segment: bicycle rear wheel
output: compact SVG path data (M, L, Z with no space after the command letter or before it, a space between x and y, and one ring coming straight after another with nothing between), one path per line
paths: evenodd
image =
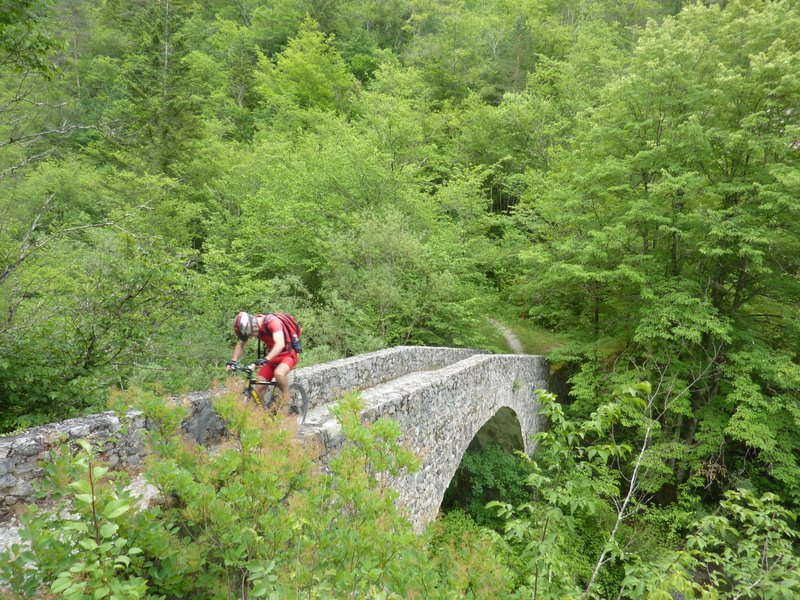
M291 399L290 414L296 414L299 418L302 424L305 420L307 415L309 400L308 394L304 387L298 383L294 382L289 385Z

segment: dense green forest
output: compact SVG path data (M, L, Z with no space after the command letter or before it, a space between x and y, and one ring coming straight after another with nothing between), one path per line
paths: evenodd
M0 433L104 409L112 392L155 406L151 395L202 389L221 376L233 344L232 317L239 311L289 310L303 323L306 365L401 343L504 349L487 316L513 327L531 352L545 352L568 394L541 399L550 424L532 460L491 451L464 458L476 493L418 537L395 511L378 473L413 467L383 423L377 432L350 422L354 451L338 464L341 485L332 487L293 452L265 469L253 449L276 448L278 432L249 425L233 406L221 407L243 440L239 458L195 456L156 435L159 487L181 501L158 514L138 512L114 491L85 492L82 481L93 481L92 449L69 467L78 496L89 494L94 536L81 546L98 559L70 572L71 552L39 531L42 548L35 577L19 565L4 572L24 598L42 585L71 597L636 598L710 597L791 598L800 593L797 512L800 500L800 5L796 0L693 2L656 0L0 0ZM229 496L220 495L215 532L199 502L231 477ZM97 507L109 521L101 539ZM249 506L256 488L267 495ZM181 527L203 543L191 545Z

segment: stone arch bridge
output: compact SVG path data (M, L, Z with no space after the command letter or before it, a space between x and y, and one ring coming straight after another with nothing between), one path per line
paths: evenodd
M310 408L306 422L300 429L300 436L317 440L323 450L323 461L340 450L343 440L339 425L327 410L345 391L360 390L365 404L363 417L367 422L383 417L399 421L405 442L421 457L422 465L417 473L401 477L393 482L417 530L436 516L444 494L467 448L472 444L492 441L531 452L529 437L541 427L534 391L547 386L548 365L543 357L528 355L494 355L475 350L435 347L396 347L293 371L293 378L304 385L310 394ZM0 437L0 524L12 514L16 503L33 499L32 481L43 475L40 462L59 439L105 438L119 430L122 424L112 412L34 428L16 436ZM212 444L224 434L224 425L211 408L211 392L188 394L178 400L189 409L189 416L182 426L185 433L202 444ZM149 425L141 415L132 411L128 414L127 435L110 450L108 458L112 464L140 462L143 452L141 431Z

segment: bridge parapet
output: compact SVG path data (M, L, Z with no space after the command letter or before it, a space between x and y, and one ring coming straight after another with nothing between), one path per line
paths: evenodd
M104 455L111 465L139 465L146 451L143 442L143 433L150 425L139 411L130 410L123 417L108 412L71 419L34 428L9 436L0 436L0 524L15 512L15 506L35 500L33 483L45 476L41 463L47 459L49 452L63 443L73 444L78 438L86 438L95 443L104 443ZM403 346L377 351L310 367L296 369L290 374L310 391L312 406L318 406L335 400L344 392L356 389L364 389L414 371L437 368L482 352L468 349ZM212 390L191 393L171 400L187 409L187 417L181 425L182 433L203 445L213 444L225 435L225 424L212 407L212 399L223 392Z
M291 373L292 379L302 384L309 393L311 409L332 402L348 391L367 389L413 372L434 370L455 363L472 356L486 353L481 350L443 347L411 346L399 346L312 366L297 369Z

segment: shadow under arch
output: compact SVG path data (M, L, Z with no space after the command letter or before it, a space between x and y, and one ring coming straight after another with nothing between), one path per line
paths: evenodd
M477 432L468 446L467 451L485 448L490 445L497 445L510 452L525 450L525 446L521 426L515 411L507 407L501 407Z
M442 498L439 509L440 514L455 509L461 509L473 516L479 524L490 525L489 511L484 510L485 503L491 500L513 500L513 498L505 498L500 490L485 485L485 481L477 482L475 478L481 479L479 472L473 473L470 469L468 455L472 457L484 453L492 463L498 466L503 473L514 473L513 478L522 477L522 472L511 464L519 465L521 459L513 454L517 451L525 452L525 447L521 425L515 411L507 407L501 407L475 434L469 444ZM517 488L525 488L520 478L512 487ZM475 511L484 514L476 516ZM496 461L502 460L503 466ZM498 453L502 455L500 459Z

